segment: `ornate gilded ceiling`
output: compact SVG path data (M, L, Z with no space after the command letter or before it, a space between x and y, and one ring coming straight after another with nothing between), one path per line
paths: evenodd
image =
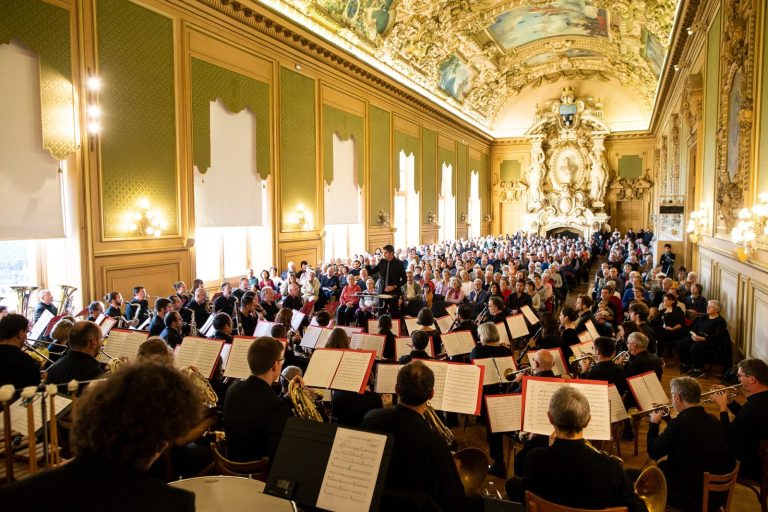
M578 91L579 83L606 83L606 94L618 88L638 103L647 123L650 117L675 15L677 0L455 0L437 1L415 0L258 0L309 28L351 52L375 61L379 68L453 110L491 133L501 134L509 130L508 115L500 117L500 113L516 110L516 102L525 92L558 82L574 84L579 94L601 97L602 90Z

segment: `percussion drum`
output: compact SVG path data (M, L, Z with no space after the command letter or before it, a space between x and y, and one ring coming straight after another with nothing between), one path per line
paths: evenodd
M296 512L297 508L293 502L268 495L262 493L266 483L260 481L242 477L228 476L214 476L210 477L198 477L171 482L169 485L195 493L195 506L197 512L218 512L224 510L231 512L243 512L257 510L268 512Z

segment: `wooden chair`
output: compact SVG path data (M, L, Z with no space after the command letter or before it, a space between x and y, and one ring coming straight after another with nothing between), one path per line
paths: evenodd
M593 509L586 509L569 507L556 504L543 499L529 491L526 491L525 496L525 504L528 512L613 512L628 512L628 507L614 507L602 509L596 511Z
M709 508L709 496L710 492L727 492L727 497L725 505L720 509L726 512L730 512L733 493L737 480L740 463L737 460L734 470L730 473L723 475L715 475L705 472L704 476L702 502L702 512L708 512Z
M211 442L211 449L213 456L215 469L220 475L246 477L266 482L269 469L269 459L265 457L259 460L246 462L239 462L231 461L222 454L216 442Z
M755 481L742 478L737 479L737 484L745 486L756 494L761 508L761 512L768 512L768 440L764 440L760 442L759 449L759 456L762 462L762 477L760 481Z

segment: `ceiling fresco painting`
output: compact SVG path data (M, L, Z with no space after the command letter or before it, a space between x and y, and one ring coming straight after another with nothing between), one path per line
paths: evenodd
M611 126L610 112L606 111L606 121L612 130L643 129L649 124L661 72L664 67L678 0L292 0L240 0L264 4L362 59L401 83L417 91L495 137L517 136L504 113L530 110L527 105L517 105L521 98L531 98L528 92L551 84L572 85L580 95L603 96L609 104L611 91L623 91L613 102L620 104L619 97L630 95L642 105L642 111L632 123L623 118L621 125ZM589 83L591 90L579 90L580 85ZM603 83L605 91L595 88L594 83Z

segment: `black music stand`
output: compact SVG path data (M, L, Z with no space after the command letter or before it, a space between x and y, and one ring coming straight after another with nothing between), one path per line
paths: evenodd
M291 500L308 510L315 510L316 505L337 430L341 426L300 419L292 417L288 421L283 432L267 481L264 493ZM393 435L386 435L387 439L369 511L377 512L384 489L385 480L394 442Z

